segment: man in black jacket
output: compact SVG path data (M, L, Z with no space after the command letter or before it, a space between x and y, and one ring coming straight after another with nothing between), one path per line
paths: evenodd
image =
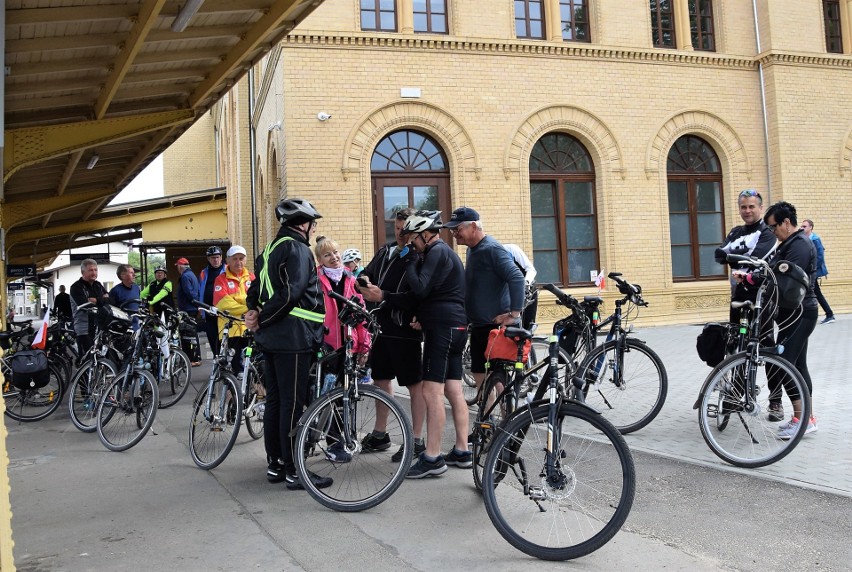
M86 303L91 303L98 306L108 303L108 293L102 283L98 281L98 265L95 260L87 258L81 262L81 278L70 286L70 295L74 320L74 327L79 353L81 357L91 348L94 342L94 320L92 315L84 310L78 310L78 307Z
M753 189L746 189L740 193L738 198L739 212L744 224L733 228L727 236L723 245L715 251L715 259L717 263L725 265L727 254L748 255L763 258L772 251L776 243L776 238L763 220L763 204L761 194ZM731 282L732 290L732 301L755 301L757 288L738 282L732 278ZM739 322L739 310L730 309L730 322Z
M252 331L265 356L266 403L264 417L264 442L268 461L267 478L272 483L286 481L288 490L304 489L297 475L293 457L295 434L293 430L309 401L310 368L316 351L322 345L325 313L323 294L319 285L314 258L309 246L309 238L315 232L316 222L321 216L308 201L301 199L284 199L276 206L276 216L282 225L276 237L257 258L255 264L256 277L247 293L246 327ZM332 485L333 479L312 474L311 478L318 489Z

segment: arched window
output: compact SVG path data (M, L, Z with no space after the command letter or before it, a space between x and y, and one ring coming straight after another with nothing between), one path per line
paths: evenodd
M599 257L597 232L594 165L586 149L575 137L562 133L550 133L543 136L533 147L529 163L534 264L538 272L537 278L538 282L553 282L569 285L591 283L591 271L599 271Z
M402 130L391 133L379 142L372 156L371 163L375 210L375 243L377 247L394 240L394 229L395 211L400 208L411 207L417 209L442 210L444 220L448 219L451 212L451 203L449 194L450 182L448 162L442 149L431 137L416 131ZM444 240L449 240L450 236L443 236Z
M676 141L668 154L667 165L669 216L673 279L678 280L716 278L725 275L725 268L715 262L714 251L723 242L725 225L722 204L722 176L719 159L710 144L695 135L685 135Z

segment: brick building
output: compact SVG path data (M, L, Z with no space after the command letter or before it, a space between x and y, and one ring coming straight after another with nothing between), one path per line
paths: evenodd
M827 249L830 276L822 289L838 312L852 305L852 257L849 252L852 184L852 0L662 0L650 2L608 0L326 0L219 102L211 117L219 181L228 188L229 237L253 250L275 234L274 205L284 195L310 198L324 215L319 231L369 255L384 241L392 208L402 203L448 211L465 204L481 212L486 231L504 242L515 242L534 258L541 280L558 282L575 295L593 293L592 271L619 271L642 286L652 306L641 313L645 323L699 322L726 316L729 289L724 268L713 262L713 251L729 228L740 223L735 199L742 189L757 188L768 203L786 199L797 206L800 218L813 219ZM545 303L542 313L553 318L560 311Z

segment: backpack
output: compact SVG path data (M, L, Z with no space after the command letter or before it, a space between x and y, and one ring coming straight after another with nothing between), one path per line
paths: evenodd
M47 355L43 350L23 350L15 353L9 360L9 364L12 371L12 382L15 387L22 390L26 390L39 389L47 385L50 379L50 374Z

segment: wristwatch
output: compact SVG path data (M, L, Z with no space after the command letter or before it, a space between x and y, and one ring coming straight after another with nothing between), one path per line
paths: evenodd
M509 315L513 318L520 318L521 313L516 311L511 311Z

